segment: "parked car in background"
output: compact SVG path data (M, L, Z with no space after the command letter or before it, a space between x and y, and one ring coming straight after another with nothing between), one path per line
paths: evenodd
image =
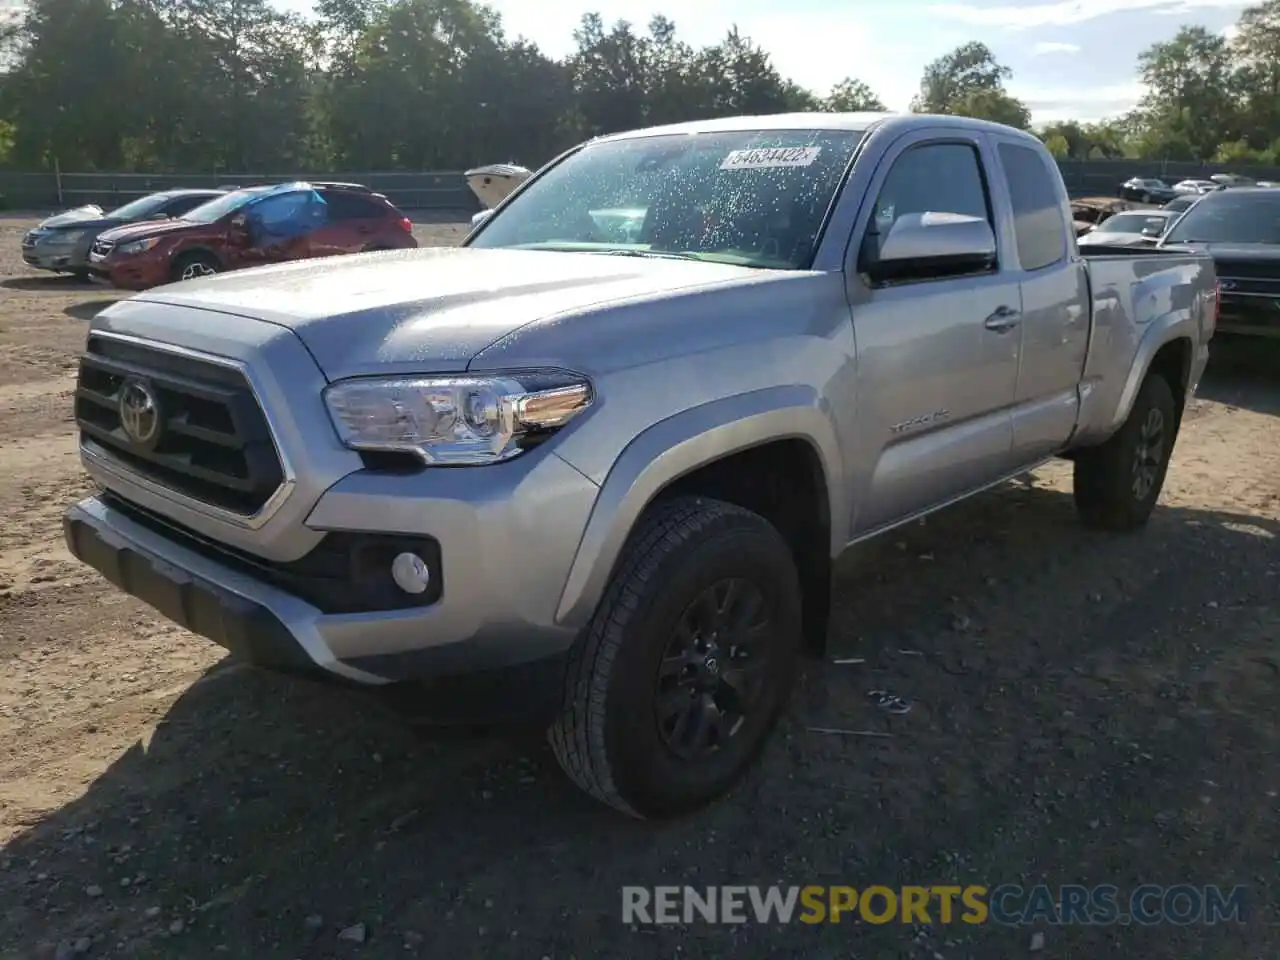
M1184 194L1175 198L1162 206L1161 210L1173 213L1180 213L1184 212L1196 203L1203 194L1198 193L1194 194Z
M1210 180L1204 179L1187 179L1174 184L1173 189L1177 194L1182 195L1187 194L1198 195L1212 191L1218 188L1218 184Z
M97 205L86 205L46 219L24 235L21 241L22 260L27 266L58 273L67 273L85 278L89 276L88 253L93 242L104 232L127 224L178 217L196 207L222 195L226 190L212 189L176 189L146 195L107 212Z
M174 220L140 224L104 232L93 245L87 261L93 276L121 289L141 290L161 284L248 267L318 257L416 247L411 221L383 195L359 184L299 183L251 186L226 193Z
M1109 197L1085 197L1071 201L1073 224L1076 235L1081 236L1099 224L1118 213L1132 209L1132 202Z
M485 209L493 209L522 183L532 175L532 171L524 167L507 163L498 163L475 168L466 171L464 175L469 187Z
M740 781L786 708L804 653L823 655L833 596L833 561L848 549L1061 456L1073 461L1073 499L1085 525L1115 532L1141 529L1157 505L1183 417L1207 361L1215 317L1213 262L1203 255L1114 250L1078 256L1061 171L1039 139L1011 127L955 116L811 113L703 121L602 136L565 153L501 205L458 248L275 266L194 281L117 301L91 320L80 361L75 408L81 458L97 487L63 518L69 551L118 587L253 664L406 696L420 718L517 721L546 735L561 767L589 795L633 817L666 817L700 807Z
M1123 199L1132 200L1147 203L1164 203L1176 196L1175 190L1162 180L1154 178L1135 178L1123 182L1119 189L1119 196Z
M1176 221L1159 242L1159 247L1170 252L1207 252L1213 257L1220 290L1220 332L1280 338L1280 188L1257 188L1245 190L1228 189L1204 196Z
M1170 224L1178 215L1163 209L1154 210L1123 212L1110 217L1078 238L1081 249L1096 245L1119 246L1152 245L1161 237Z
M1209 179L1220 187L1231 188L1256 186L1256 181L1252 178L1234 174L1214 174Z

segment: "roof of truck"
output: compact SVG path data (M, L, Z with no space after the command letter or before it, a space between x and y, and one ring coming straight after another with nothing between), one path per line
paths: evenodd
M1018 135L1040 143L1032 134L989 121L950 115L917 114L906 112L866 112L848 113L800 112L796 113L729 117L692 121L602 135L597 141L620 140L658 135L703 134L719 132L810 129L864 131L882 124L908 129L915 126L943 124L978 130L996 131L1008 135Z

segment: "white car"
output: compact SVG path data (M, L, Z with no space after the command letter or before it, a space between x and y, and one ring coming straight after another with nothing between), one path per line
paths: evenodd
M1183 194L1202 194L1210 192L1217 189L1218 185L1212 181L1200 179L1187 179L1175 184L1173 188L1176 193Z
M1094 245L1121 246L1131 246L1155 243L1177 217L1176 213L1160 210L1150 211L1135 211L1116 214L1101 223L1085 234L1078 238L1078 244L1083 247Z

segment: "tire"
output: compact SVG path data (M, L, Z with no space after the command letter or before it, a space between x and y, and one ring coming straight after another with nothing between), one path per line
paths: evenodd
M1100 446L1079 450L1075 456L1073 483L1074 500L1082 522L1091 528L1120 532L1138 529L1146 524L1162 490L1179 425L1178 413L1170 383L1160 374L1149 374L1140 389L1129 415L1116 434Z
M203 252L196 252L180 256L173 264L170 271L171 282L178 282L184 280L214 275L221 272L221 263L211 254Z
M788 700L797 670L801 631L801 595L798 573L789 547L774 527L756 514L722 501L682 496L653 505L642 517L623 552L621 563L591 621L571 653L564 684L561 710L547 733L554 754L569 778L595 799L638 819L669 817L695 810L727 792L754 762ZM692 625L685 637L712 632L696 622L702 599L724 600L725 584L735 584L742 606L725 605L732 617L751 608L750 597L759 599L766 624L755 632L750 659L734 660L735 646L694 653L677 628ZM680 721L697 727L689 710L712 695L720 707L712 716L727 712L732 729L707 756L680 756ZM750 705L737 720L732 677L742 685L742 667L720 667L720 663L750 664ZM677 663L677 646L692 659L679 674L665 667ZM697 693L699 685L716 686L714 694Z

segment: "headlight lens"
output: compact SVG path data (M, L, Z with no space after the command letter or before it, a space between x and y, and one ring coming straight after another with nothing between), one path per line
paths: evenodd
M592 403L592 389L586 378L559 371L532 371L489 376L358 378L334 383L323 391L326 405L342 444L356 450L411 453L427 465L474 465L508 460L522 452L531 437L559 429Z
M159 242L159 238L149 238L120 245L118 249L121 254L131 255L145 252L154 248Z

